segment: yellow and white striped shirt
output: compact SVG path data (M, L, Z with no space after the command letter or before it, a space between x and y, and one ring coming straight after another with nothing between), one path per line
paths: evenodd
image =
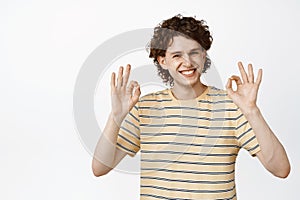
M141 153L141 178L140 195L142 200L155 199L181 200L202 199L236 199L236 193L234 176L236 156L241 148L248 150L253 157L260 149L254 133L248 122L240 110L227 95L226 91L210 86L198 97L191 100L177 100L173 95L170 88L143 96L133 108L123 122L118 136L117 147L133 157L140 149Z

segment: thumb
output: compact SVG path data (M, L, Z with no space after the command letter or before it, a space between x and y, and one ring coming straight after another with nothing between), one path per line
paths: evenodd
M137 102L141 94L140 87L138 84L135 89L134 94L132 97L132 100L134 104Z
M232 88L232 79L230 78L229 77L226 85L226 90L229 96L231 96L234 92Z

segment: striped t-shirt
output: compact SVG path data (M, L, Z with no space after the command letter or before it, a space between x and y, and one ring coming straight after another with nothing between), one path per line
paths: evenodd
M133 156L140 150L141 156L141 162L140 199L144 200L165 199L180 200L195 199L236 199L236 193L234 176L236 156L241 148L246 149L253 157L260 149L254 133L248 122L240 110L227 95L226 91L209 86L201 95L194 99L190 100L177 100L173 95L170 88L143 96L132 109L123 122L118 136L117 147L122 150Z

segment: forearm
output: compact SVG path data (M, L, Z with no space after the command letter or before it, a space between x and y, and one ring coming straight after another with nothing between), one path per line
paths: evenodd
M92 165L93 171L95 176L100 176L105 174L113 168L126 156L125 152L116 148L117 139L121 124L129 112L138 101L141 93L140 87L136 81L131 81L127 87L131 67L128 63L124 76L123 74L123 67L121 66L118 73L117 82L116 81L116 74L113 72L111 76L111 94L112 110L102 134L97 144L95 149L94 154Z
M120 128L114 120L112 115L110 114L105 127L95 149L94 154L92 166L94 174L105 174L104 171L108 171L109 169L114 167L114 163L116 151L116 144L118 133Z
M262 115L259 109L256 107L246 112L244 112L245 116L250 124L255 134L261 149L260 158L265 167L274 175L280 177L285 177L289 174L290 168L289 161L287 155L283 146L268 125Z

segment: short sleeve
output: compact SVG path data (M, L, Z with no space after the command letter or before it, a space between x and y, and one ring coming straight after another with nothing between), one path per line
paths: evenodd
M118 148L133 157L140 149L140 136L139 117L138 104L136 104L127 115L121 125L117 140L117 148Z
M256 156L256 154L260 151L260 147L255 134L249 123L246 118L238 108L238 116L239 116L237 120L236 128L238 144L240 148L243 148L249 152L252 156Z

